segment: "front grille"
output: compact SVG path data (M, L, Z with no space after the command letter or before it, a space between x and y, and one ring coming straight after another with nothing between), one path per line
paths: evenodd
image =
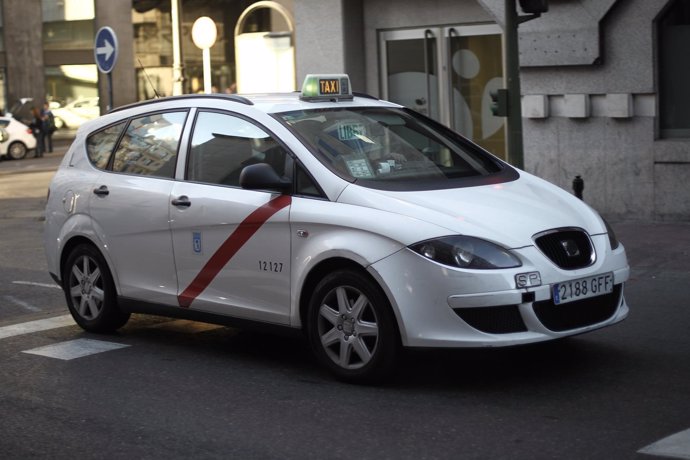
M611 318L616 312L621 300L622 284L615 285L612 293L559 305L554 304L552 300L534 302L533 306L535 313L544 326L552 331L559 332L585 327L603 322Z
M454 309L455 313L468 324L479 331L487 333L500 334L523 332L528 331L519 312L517 305L507 305L505 306L479 307Z
M541 234L535 238L535 242L538 248L553 262L559 267L564 269L571 270L587 267L593 263L595 259L594 250L590 238L583 230L577 229L563 229Z

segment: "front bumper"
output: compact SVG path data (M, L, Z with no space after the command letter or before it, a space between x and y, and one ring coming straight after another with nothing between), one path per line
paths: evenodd
M377 278L391 301L398 322L403 345L411 347L473 347L506 346L543 341L578 334L617 323L627 317L629 310L623 291L624 282L629 278L629 268L623 247L611 252L606 235L592 237L598 256L594 264L584 269L564 270L558 268L532 246L513 251L523 260L523 266L515 269L493 270L461 270L443 266L427 260L410 250L403 250L370 266L370 273ZM614 276L614 293L559 305L553 303L550 286L554 283L577 279L611 271ZM541 276L541 285L528 288L516 288L515 274L538 271Z

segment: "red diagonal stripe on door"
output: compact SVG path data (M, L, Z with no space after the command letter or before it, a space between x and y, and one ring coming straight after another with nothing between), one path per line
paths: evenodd
M223 268L244 245L263 225L273 215L291 203L291 197L286 195L280 195L260 207L247 216L211 257L187 288L177 297L180 307L188 308L196 297L208 286Z

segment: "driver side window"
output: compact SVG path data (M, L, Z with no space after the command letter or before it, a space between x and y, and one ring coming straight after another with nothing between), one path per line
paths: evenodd
M249 121L236 116L215 112L199 112L196 120L187 170L187 180L198 182L239 187L239 176L244 167L257 163L267 163L282 177L285 173L286 152L280 144L262 129Z

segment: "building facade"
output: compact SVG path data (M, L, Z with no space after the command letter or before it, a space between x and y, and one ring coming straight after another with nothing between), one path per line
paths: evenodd
M548 13L519 26L525 170L571 190L576 175L584 179L584 200L612 219L690 221L690 119L690 67L683 53L690 40L690 7L685 0L551 0ZM280 75L282 88L297 86L308 72L349 73L354 89L408 105L458 130L500 157L506 158L505 121L490 112L490 92L503 86L503 0L279 0L280 12L267 3L248 0L180 0L184 92L200 91L202 74L201 51L193 45L189 31L195 18L207 14L218 27L218 40L211 49L212 81L217 91L233 91L242 73L255 82L262 75ZM48 98L62 104L71 99L101 96L101 108L105 108L106 80L93 63L93 33L105 24L117 31L120 53L113 75L114 106L173 92L171 0L2 0L2 31L0 43L0 103L7 107L18 97ZM251 40L268 45L269 50L247 52ZM25 12L28 6L41 13L26 19ZM255 7L250 17L242 14Z

